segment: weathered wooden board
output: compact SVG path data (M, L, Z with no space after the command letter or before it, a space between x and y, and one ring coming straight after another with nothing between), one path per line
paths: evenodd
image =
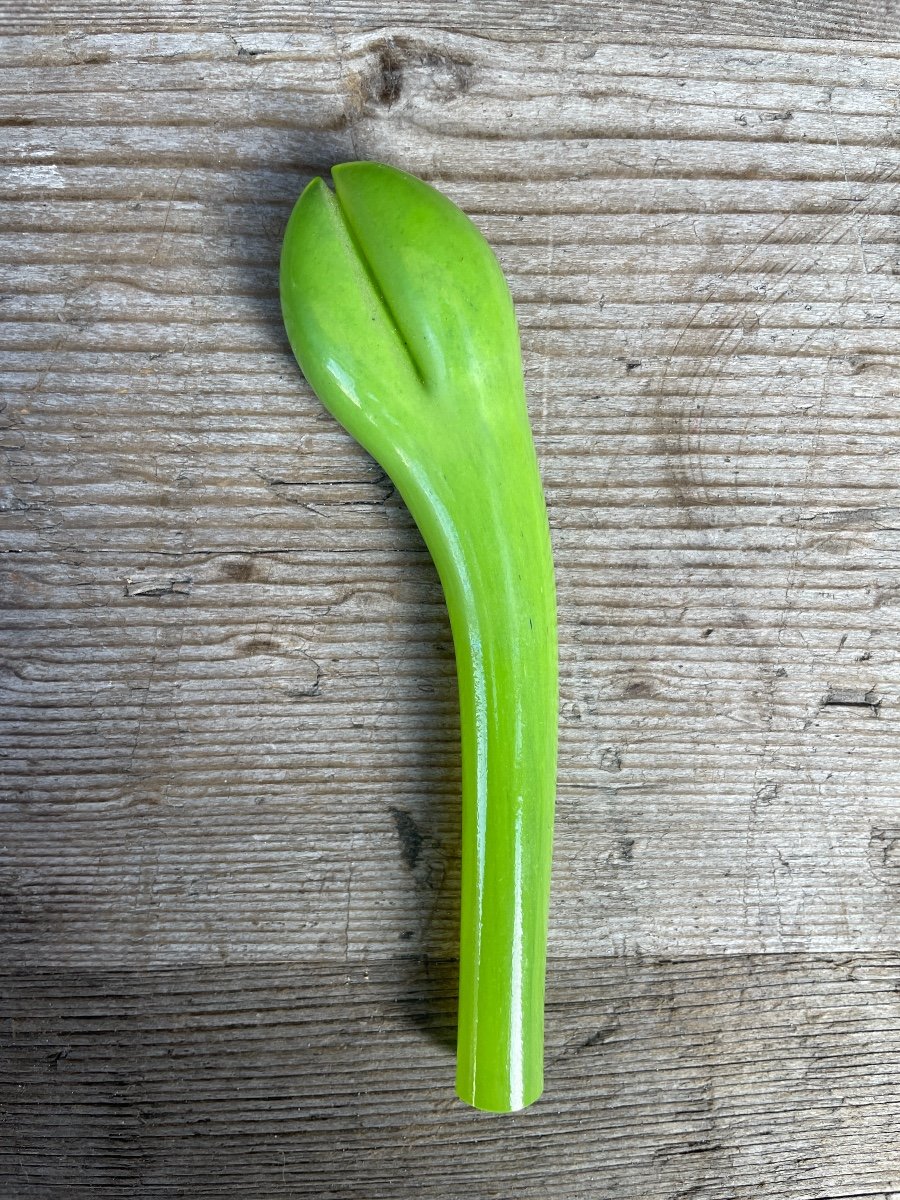
M512 1118L473 1112L452 1099L452 1011L440 997L440 963L428 977L418 963L257 965L115 972L36 972L10 982L8 1003L14 1038L0 1070L0 1086L15 1098L18 1123L0 1149L0 1167L18 1182L14 1197L139 1196L143 1200L188 1196L209 1200L235 1195L334 1200L534 1197L722 1200L897 1200L900 1195L897 997L900 957L733 956L652 964L632 958L564 959L554 964L548 1011L547 1098Z
M74 1092L32 1060L9 1058L9 1085L30 1087L12 1127L25 1139L6 1161L13 1196L61 1195L81 1131L93 1138L82 1193L169 1195L180 1177L192 1195L342 1195L708 1197L879 1195L900 1186L894 1144L900 1000L882 976L854 975L854 1037L841 1046L842 1016L795 1016L787 1052L773 1026L897 946L900 935L900 507L897 376L900 305L900 41L892 5L543 5L527 18L508 3L284 6L272 0L249 11L211 3L20 6L0 17L0 349L3 355L0 953L35 1039L62 1037L55 1012L84 993ZM599 1004L627 1011L631 985L704 992L674 1086L694 1097L672 1129L662 1130L658 1070L684 1047L656 1014L620 1038L627 1112L609 1097L608 1059L569 1058L541 1107L482 1144L450 1100L448 1059L389 1016L412 966L454 954L459 787L452 648L439 587L415 529L383 474L323 412L290 359L277 310L277 256L289 208L309 177L348 157L383 158L437 183L472 215L496 248L513 288L558 564L563 703L552 931L559 1054ZM227 1107L204 1071L227 1035L190 1033L191 986L201 1007L243 988L233 1029L252 1037L256 989L312 1012L312 1058L298 1058L302 1024L241 1062L248 1107ZM142 1030L173 987L192 1047L178 1082L211 1132L197 1165L161 1060L151 1066L163 1113L115 1125L117 1079L151 1071ZM311 1140L299 1116L257 1156L246 1139L266 1110L266 1076L282 1051L316 1121L346 1063L367 1063L362 1096ZM716 1090L718 1070L732 1050L763 1101L734 1118ZM93 1019L121 984L131 1042L119 1053ZM398 1054L390 1119L413 1130L398 1159L374 1080ZM547 1173L511 1183L539 1127ZM375 1002L338 983L365 963L380 982ZM722 1151L690 1151L700 1108ZM341 1020L331 1051L316 1057L319 1018ZM40 1146L65 1126L59 1157L39 1165ZM82 1124L78 1106L96 1082L104 1099ZM859 1093L834 1074L837 1052ZM217 1175L221 1139L234 1146Z
M877 948L897 935L898 663L897 307L896 57L886 51L787 44L727 51L684 39L673 46L501 41L435 33L430 50L398 34L348 38L339 63L330 35L249 60L222 34L187 35L162 56L155 37L129 36L97 63L46 67L10 53L0 76L6 118L4 350L7 370L7 624L10 952L43 961L136 963L389 952L430 918L423 898L453 865L457 779L452 654L435 575L389 483L315 403L285 350L275 290L279 236L288 207L311 172L348 155L384 157L436 179L477 218L501 254L520 310L529 386L559 561L563 710L554 951L561 953ZM422 843L411 874L396 831L408 818ZM434 948L447 953L453 932L442 922Z
M605 0L538 0L528 5L527 20L518 0L397 0L389 5L357 0L304 0L292 6L281 0L261 0L251 6L232 0L123 0L122 4L107 0L55 0L51 6L39 0L19 0L0 10L0 28L16 34L50 32L57 40L57 51L69 51L64 35L103 31L117 35L125 31L180 33L211 29L276 31L307 34L325 29L337 32L418 26L430 31L453 29L500 35L503 41L535 41L548 34L557 39L586 34L602 38L610 33L640 38L680 35L724 36L732 40L747 36L865 39L896 37L900 31L900 15L891 0L791 0L788 6L769 0Z

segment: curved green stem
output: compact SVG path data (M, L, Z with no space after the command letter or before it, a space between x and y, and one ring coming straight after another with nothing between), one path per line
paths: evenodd
M411 176L375 163L353 163L334 168L336 197L317 179L301 195L286 230L281 263L282 310L297 361L324 404L385 468L409 507L437 566L448 606L457 661L462 739L463 811L457 1091L466 1102L495 1112L516 1110L538 1098L543 1082L543 1004L557 743L557 655L555 592L548 522L525 402L517 327L509 291L493 252L471 222L443 195Z

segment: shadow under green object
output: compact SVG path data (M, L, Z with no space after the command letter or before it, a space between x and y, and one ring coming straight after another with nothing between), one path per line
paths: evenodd
M526 407L518 332L509 288L491 248L470 220L441 193L414 177L381 164L357 161L333 168L335 194L317 177L294 205L282 247L280 286L284 322L297 361L323 404L387 471L414 517L439 572L451 621L460 695L463 803L457 1085L459 1097L480 1109L507 1113L532 1103L542 1093L544 985L557 749L557 643L554 575L546 509Z

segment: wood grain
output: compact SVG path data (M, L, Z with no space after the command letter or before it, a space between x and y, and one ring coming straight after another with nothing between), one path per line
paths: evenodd
M545 4L527 21L509 3L325 6L132 3L14 6L0 22L0 347L3 351L0 954L10 1015L8 1195L36 1197L80 1194L406 1196L760 1197L881 1197L900 1187L893 1108L900 1006L882 970L900 937L899 495L897 433L900 31L891 5ZM312 175L352 157L385 159L435 182L472 215L498 251L519 311L529 399L550 511L560 594L562 718L551 947L559 1070L533 1120L478 1134L452 1102L448 1057L420 1026L450 1021L458 875L458 754L452 644L435 572L390 482L319 407L290 358L277 309L277 254L290 205ZM615 1046L563 1054L598 1007L628 1016L634 979L644 989L704 994L692 1026L639 1010ZM291 1060L276 1108L301 1090L316 1127L289 1116L254 1145L279 1054ZM77 996L72 1089L39 1056ZM367 1082L335 1117L328 1091L357 1062ZM284 1043L254 1003L296 1009ZM236 989L233 1024L191 1025ZM663 1079L687 1104L666 1126ZM252 1050L207 1072L233 1036ZM413 990L421 1023L391 1014ZM809 1016L835 987L836 1012ZM422 982L423 964L438 964L439 988ZM852 1030L840 1016L851 983Z
M576 33L602 40L610 34L641 38L698 34L734 39L743 36L868 39L897 37L900 17L892 0L792 0L788 7L773 0L602 0L537 0L529 5L527 23L517 0L429 0L425 3L398 0L388 7L368 0L305 0L289 6L281 0L263 0L251 6L228 0L162 0L151 5L142 0L114 4L109 0L56 0L51 7L38 0L17 0L0 11L0 27L16 33L49 33L63 43L65 32L105 31L117 35L125 31L183 33L219 28L308 34L324 27L342 31L379 30L388 25L425 28L429 31L450 29L527 41L548 33L557 39Z
M894 954L823 958L812 955L710 958L695 960L565 959L553 964L548 1010L547 1094L531 1109L508 1118L474 1112L451 1099L453 1012L435 993L435 965L408 962L261 965L115 972L32 972L8 983L11 1037L0 1078L20 1117L0 1156L20 1187L13 1195L75 1198L109 1195L214 1198L243 1193L275 1198L444 1197L620 1197L756 1200L895 1200L900 1194L900 1155L897 1151L900 958Z

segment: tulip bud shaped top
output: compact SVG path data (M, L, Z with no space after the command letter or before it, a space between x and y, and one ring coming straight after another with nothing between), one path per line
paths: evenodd
M441 193L414 177L384 165L361 162L334 167L335 193L317 178L301 194L287 226L281 260L281 306L294 355L323 404L387 471L415 519L440 574L454 638L460 698L463 795L457 1090L463 1101L499 1113L522 1108L537 1098L543 1086L543 1003L557 742L557 650L554 576L546 511L526 406L517 326L509 289L491 248L469 219Z

